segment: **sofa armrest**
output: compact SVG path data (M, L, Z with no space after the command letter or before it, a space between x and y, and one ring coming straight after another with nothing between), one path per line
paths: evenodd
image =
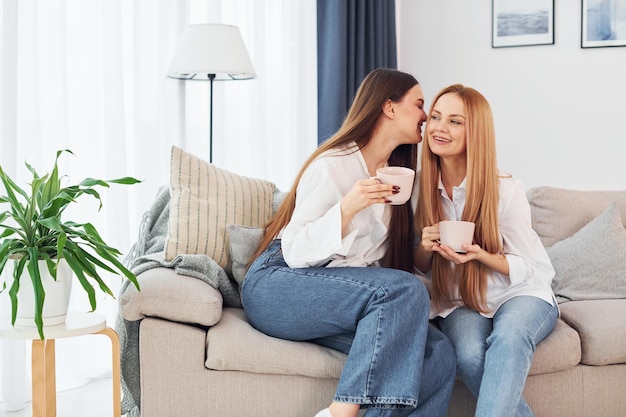
M605 300L588 300L570 301L560 304L561 315L563 319L567 323L579 333L582 347L582 356L581 360L583 364L597 366L626 363L626 299L607 299Z
M200 279L178 274L171 268L160 267L147 270L137 276L141 289L139 292L133 285L129 285L121 296L119 302L122 317L126 320L131 321L140 320L147 316L160 318L176 322L189 323L205 326L212 326L220 320L222 313L223 299L220 292Z

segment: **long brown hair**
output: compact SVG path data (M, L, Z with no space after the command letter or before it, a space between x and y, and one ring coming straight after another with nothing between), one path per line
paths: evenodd
M265 227L264 235L250 262L263 252L289 222L295 209L296 191L303 173L312 162L323 153L332 149L345 149L354 141L360 150L367 145L382 111L383 104L390 99L395 102L400 101L408 91L418 83L412 75L391 69L378 69L369 73L360 85L353 102L342 125L335 134L317 148L305 163L296 177L290 191L273 217ZM387 241L387 251L380 262L384 266L413 272L412 252L413 244L413 213L409 202L403 205L393 206ZM388 161L389 165L405 166L416 170L417 162L417 145L404 144L397 147L392 153Z
M495 133L491 108L487 100L476 90L459 84L455 84L441 90L434 99L427 121L431 120L432 112L438 101L444 94L453 94L460 98L465 105L466 128L467 171L466 178L467 196L461 220L471 221L476 224L474 242L490 253L502 253L502 248L498 224L498 184L499 178L496 159ZM480 312L487 312L486 298L488 270L482 263L475 261L456 266L453 273L452 264L435 252L432 261L432 281L431 296L433 304L438 305L454 298L456 284L463 302L469 307ZM444 219L438 188L441 171L438 156L432 152L429 146L428 127L426 137L423 142L421 163L420 190L415 223L419 235L424 227L433 225Z

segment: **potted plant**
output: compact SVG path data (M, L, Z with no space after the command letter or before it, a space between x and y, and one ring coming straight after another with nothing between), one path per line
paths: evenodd
M85 178L80 183L63 187L58 170L58 160L62 153L74 154L68 149L57 151L52 172L40 177L32 166L25 164L32 175L29 193L16 184L0 166L0 178L7 194L0 196L0 206L8 206L8 210L0 212L0 273L13 262L12 280L3 279L1 291L6 290L8 284L12 310L11 324L15 325L18 307L18 294L21 278L30 277L34 299L34 319L40 338L44 340L42 312L46 298L42 283L42 276L47 270L55 281L62 261L66 262L88 296L92 311L96 309L95 284L107 295L115 297L100 275L99 269L127 277L139 290L139 285L134 274L127 269L118 258L122 254L119 250L106 244L100 234L92 224L62 220L62 214L69 205L85 194L99 200L99 211L103 204L96 187L107 187L111 184L135 184L141 181L131 177L108 180Z

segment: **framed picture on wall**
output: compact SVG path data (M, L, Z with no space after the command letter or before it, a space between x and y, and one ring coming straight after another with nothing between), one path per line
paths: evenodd
M492 48L520 46L543 45L554 44L554 0L492 0Z
M615 46L626 46L626 0L582 0L581 48L586 48Z

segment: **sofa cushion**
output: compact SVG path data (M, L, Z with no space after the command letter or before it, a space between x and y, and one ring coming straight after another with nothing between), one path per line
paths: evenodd
M310 343L288 341L268 336L253 328L248 322L242 309L234 308L224 308L221 321L209 329L207 336L207 352L206 367L215 370L226 370L273 374L296 375L325 378L339 378L346 355L337 351ZM578 333L564 321L559 319L552 333L538 345L529 374L532 375L556 372L574 367L581 362L581 343Z
M173 145L171 157L170 183L171 193L170 214L165 249L165 259L169 261L179 254L205 254L211 258L229 273L231 269L228 238L226 234L226 225L232 224L261 227L271 218L273 195L276 186L270 181L238 175L219 168Z
M232 264L232 275L236 282L241 286L247 269L247 263L256 250L263 236L264 229L260 228L234 224L227 225L227 233L230 244L230 252ZM272 207L272 214L276 213L279 207L288 193L275 189Z
M560 305L562 318L579 333L582 345L582 363L588 365L602 365L626 363L626 299L618 299L616 300L590 300L565 302Z
M297 375L321 378L339 378L346 356L340 352L308 342L297 342L284 340L268 336L253 328L248 322L243 309L233 308L225 308L220 321L214 326L210 328L207 334L207 350L206 367L215 370L223 370L240 371L263 374Z
M579 364L581 360L581 344L579 335L576 331L562 320L558 319L554 329L546 338L539 343L535 352L529 375L543 374L561 371L571 368Z
M599 216L586 225L572 236L556 243L547 249L556 273L551 285L559 301L598 299L626 298L626 232L620 214L615 203L611 203Z
M532 225L546 247L551 246L557 242L571 236L596 217L614 200L617 204L621 213L622 220L626 222L626 191L582 191L548 187L529 188L527 195L531 208Z
M232 224L227 226L227 232L230 244L230 251L232 263L232 275L236 282L241 286L247 270L247 263L256 250L263 235L264 229L246 226Z
M172 268L152 268L136 276L140 285L140 291L130 284L119 299L121 313L124 319L130 321L140 320L147 316L157 317L172 321L198 324L204 326L211 326L220 320L222 314L223 298L220 292L203 281L199 279L177 274Z

